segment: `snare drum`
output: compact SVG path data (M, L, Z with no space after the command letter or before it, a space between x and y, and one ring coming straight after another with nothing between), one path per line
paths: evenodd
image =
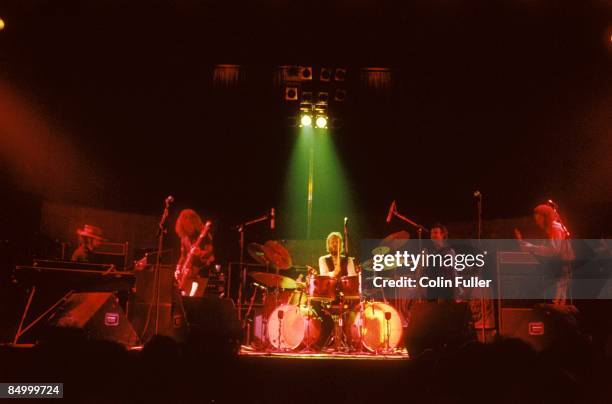
M316 301L331 301L335 300L336 296L336 289L337 279L329 276L319 275L315 276L311 276L309 279L309 296L311 300Z
M344 296L344 300L353 300L360 299L361 292L360 281L358 274L357 276L344 276L340 278L340 290Z

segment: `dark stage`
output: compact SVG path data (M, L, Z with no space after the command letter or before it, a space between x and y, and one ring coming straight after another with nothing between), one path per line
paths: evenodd
M46 383L64 383L48 394L77 402L158 402L608 402L612 400L612 231L612 5L607 0L361 0L357 1L221 0L4 0L0 2L0 398L32 396Z

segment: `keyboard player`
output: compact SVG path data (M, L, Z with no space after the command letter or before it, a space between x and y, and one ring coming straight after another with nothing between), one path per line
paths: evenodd
M94 263L99 261L96 258L95 249L100 246L101 242L104 241L102 229L100 227L87 224L85 224L82 229L78 229L77 234L79 237L79 245L72 255L72 261L85 262L90 262Z

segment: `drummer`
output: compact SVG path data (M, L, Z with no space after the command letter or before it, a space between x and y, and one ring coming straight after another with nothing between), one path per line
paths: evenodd
M338 278L344 276L356 276L357 274L355 268L353 257L346 257L343 253L344 251L342 234L338 232L332 232L327 236L326 247L328 254L320 257L319 260L319 269L320 275Z

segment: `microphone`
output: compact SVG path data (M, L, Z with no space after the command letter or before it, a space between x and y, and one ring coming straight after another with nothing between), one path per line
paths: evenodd
M558 209L558 205L551 199L548 199L547 202L547 204L554 208L556 210Z
M344 217L344 249L347 256L348 256L349 252L349 244L348 225L348 217Z
M482 195L480 191L479 190L475 190L477 191L474 191L473 196L476 198L480 198L478 199L482 198Z
M275 228L275 208L271 208L269 216L270 220L270 229L274 230Z
M166 207L169 207L170 204L174 202L174 199L172 195L170 195L165 199L165 203Z
M396 204L395 200L393 200L390 206L386 220L387 223L390 223L391 220L394 212L395 212L396 208Z

